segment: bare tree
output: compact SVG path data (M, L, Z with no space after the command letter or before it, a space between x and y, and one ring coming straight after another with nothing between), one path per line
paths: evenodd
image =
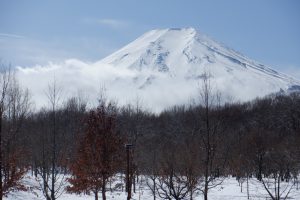
M220 174L220 170L225 167L226 157L226 149L221 149L222 145L221 146L222 128L222 119L220 119L220 115L218 114L218 110L220 106L220 94L214 93L210 78L212 76L208 73L204 73L203 78L202 87L200 91L201 101L202 103L200 107L200 114L203 121L202 125L199 130L201 143L200 147L202 151L201 155L203 164L204 179L200 189L204 195L204 199L207 200L208 198L208 191L213 188L219 185L223 182L223 179L218 179Z
M146 158L144 158L148 160L146 162L145 160L144 172L146 175L146 179L147 177L146 183L151 192L153 196L153 200L156 200L156 196L157 196L156 192L157 188L156 184L158 180L159 172L159 167L158 163L159 157L158 159L159 153L159 149L157 145L158 142L159 144L159 140L153 140L149 139L149 140L145 145L144 143L144 147L150 155Z
M158 172L155 183L157 197L158 196L163 199L174 199L178 200L183 199L193 199L193 195L196 189L199 177L199 163L197 157L199 156L193 151L198 149L192 144L192 140L189 136L179 132L180 133L173 133L173 137L171 139L168 135L164 135L160 138L161 142L160 146L158 150L160 152L157 159L158 165ZM191 141L184 141L189 140Z
M285 143L286 138L278 138L275 133L271 133L273 134L268 134L267 140L268 142L264 144L266 147L266 152L262 162L264 162L264 167L262 170L264 176L261 177L260 181L267 192L269 196L272 200L288 199L292 190L294 189L295 184L292 180L292 173L295 169L296 164L297 166L297 161L295 157L295 153L290 148L290 146Z
M187 171L183 168L180 165L181 162L177 156L177 152L174 152L174 151L173 147L172 150L166 153L165 154L160 162L160 167L159 176L157 177L156 186L156 191L159 197L163 199L169 199L169 200L173 199L180 200L185 199L189 196L191 188L188 181L186 173Z
M42 138L42 143L43 148L42 152L42 162L39 168L38 172L40 179L38 179L42 190L44 195L47 200L54 200L58 198L64 192L65 176L61 170L61 166L64 156L61 147L59 144L63 143L64 138L59 137L58 123L57 114L61 100L61 95L62 90L57 84L55 79L52 84L48 86L48 91L46 92L50 105L50 131L48 136L43 133Z
M4 112L6 108L6 98L10 80L11 76L11 71L9 70L7 71L5 70L1 72L1 90L0 109L0 152L1 150L0 155L0 200L2 200L2 198L4 194L4 187L5 181L3 180L4 176L3 171L3 149L2 151L3 147L2 128L4 113ZM3 67L2 65L1 67Z
M28 90L22 90L19 85L16 79L13 71L9 68L3 67L0 76L1 91L0 102L0 200L5 195L12 189L21 190L25 190L25 186L20 183L20 181L23 177L27 170L25 165L21 163L24 159L25 155L25 148L21 145L19 132L20 133L25 119L29 111L30 106L29 95Z

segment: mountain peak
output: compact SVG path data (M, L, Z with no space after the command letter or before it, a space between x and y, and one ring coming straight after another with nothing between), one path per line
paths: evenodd
M170 32L174 31L175 32L197 32L197 30L195 28L191 27L185 27L181 28L177 27L172 27L174 28L163 28L159 29L158 27L158 29L154 29L147 32L146 33L154 31L159 31Z
M157 29L151 30L147 32L139 38L148 37L153 37L153 39L157 39L165 37L175 37L172 35L180 36L191 37L195 37L196 35L200 35L200 32L198 31L194 28L190 27L185 27L187 28L175 28Z
M144 34L118 51L103 59L98 63L111 65L117 68L123 68L136 71L142 73L143 75L147 74L145 78L135 77L134 81L139 89L144 89L158 80L158 76L164 76L173 79L181 79L188 82L194 81L199 82L204 72L209 72L217 84L218 89L225 91L229 89L235 91L233 96L240 96L236 93L244 94L242 96L247 98L237 98L240 99L248 99L258 94L259 96L278 91L282 89L286 90L293 85L300 85L299 81L294 79L260 63L250 59L203 34L193 28L189 27L187 28L179 28L157 29L149 31Z
M276 71L262 64L250 59L201 33L194 28L190 27L186 28L155 29L147 32L135 40L118 51L100 61L102 63L109 64L114 66L138 70L150 70L169 73L170 75L189 74L184 76L197 76L203 73L203 71L216 70L215 67L222 68L227 72L235 70L240 71L247 69L252 72L268 74L270 76L277 77L286 81L292 81L291 78ZM218 69L218 73L222 69Z
M147 32L138 38L134 41L113 54L102 60L101 62L118 66L120 66L119 63L124 67L129 68L134 68L138 70L149 69L167 72L173 66L167 66L167 61L172 59L175 54L179 52L185 52L190 44L194 43L196 39L197 31L193 28L170 28L168 29L155 29Z

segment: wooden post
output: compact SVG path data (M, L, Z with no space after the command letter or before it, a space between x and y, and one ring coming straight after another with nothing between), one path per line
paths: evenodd
M126 158L127 162L126 177L126 188L127 196L127 200L130 200L131 198L131 191L132 179L131 168L130 153L130 149L134 147L133 146L132 144L127 144L125 145L126 151Z

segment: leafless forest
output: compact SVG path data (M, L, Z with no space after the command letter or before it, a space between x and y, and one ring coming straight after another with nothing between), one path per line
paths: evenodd
M56 200L62 192L83 193L93 193L97 200L99 192L104 200L110 181L116 174L121 174L120 187L126 186L125 190L135 192L140 175L148 177L147 185L152 192L154 199L193 199L194 191L201 191L205 200L209 190L221 184L226 177L233 176L242 184L247 184L249 178L257 178L272 200L287 199L291 190L297 189L300 166L300 93L276 94L249 102L220 104L221 96L212 92L209 78L204 77L202 86L199 90L198 103L190 105L172 107L158 114L143 110L138 101L130 105L122 107L99 96L99 105L95 108L88 108L88 102L79 96L64 100L64 93L55 82L49 84L49 88L44 88L50 105L33 112L30 91L23 89L18 83L12 70L4 70L0 76L0 200L12 190L27 190L21 181L24 174L29 173L38 178L43 194L47 200ZM294 183L287 186L285 182Z

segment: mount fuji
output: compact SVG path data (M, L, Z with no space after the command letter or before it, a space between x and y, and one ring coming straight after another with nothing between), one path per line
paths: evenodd
M209 74L213 88L220 92L224 100L233 100L244 101L274 93L281 91L295 90L300 88L300 81L282 73L276 71L269 67L250 59L201 33L192 28L174 28L172 29L165 29L151 30L119 50L105 58L95 63L86 63L73 59L60 64L49 64L48 66L28 68L19 67L19 74L22 84L27 85L34 79L33 75L38 76L44 73L45 75L52 71L60 83L67 86L69 91L75 91L79 89L87 92L89 96L93 96L99 88L100 83L106 86L108 97L116 99L121 104L132 103L137 97L140 98L144 106L158 112L167 107L179 104L185 104L194 99L198 99L202 81L204 75Z

